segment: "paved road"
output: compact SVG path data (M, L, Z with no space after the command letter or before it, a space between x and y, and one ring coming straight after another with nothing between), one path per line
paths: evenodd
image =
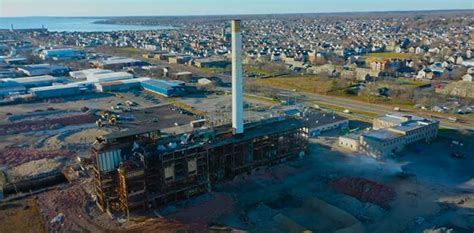
M367 112L372 112L381 115L385 114L389 112L393 112L393 107L382 105L376 104L372 104L346 98L335 97L315 94L309 93L296 93L283 89L273 88L277 94L278 93L291 96L296 96L297 100L307 105L311 105L310 101L316 101L325 104L334 105L351 110L357 110ZM404 112L417 114L418 115L427 117L434 118L440 121L440 125L441 127L457 129L469 129L474 130L474 122L471 121L467 122L454 122L448 119L418 111L415 111L411 109L402 109ZM260 93L251 93L257 95L263 95Z

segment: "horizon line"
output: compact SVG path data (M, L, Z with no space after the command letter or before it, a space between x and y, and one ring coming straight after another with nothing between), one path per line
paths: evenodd
M363 10L359 11L345 11L323 12L299 12L277 13L247 13L225 14L186 14L178 15L180 14L172 15L109 15L111 16L103 15L89 15L91 16L80 15L68 16L64 15L50 16L42 15L20 16L0 16L0 18L35 18L33 17L42 18L76 18L74 17L83 18L93 18L104 17L108 18L121 17L195 17L218 16L253 16L276 15L286 15L319 14L346 14L375 13L396 13L435 12L463 11L474 11L474 9L422 9L416 10L395 10L367 11Z

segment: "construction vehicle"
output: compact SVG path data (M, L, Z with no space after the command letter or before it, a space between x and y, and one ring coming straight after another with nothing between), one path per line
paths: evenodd
M116 125L117 123L118 118L117 115L108 112L104 112L100 114L101 117L102 118L97 121L96 122L97 126L102 127L103 125L102 119L108 122L110 126L111 125Z
M116 125L117 121L117 117L114 115L113 115L109 117L108 121L110 125Z
M109 114L108 112L104 112L102 113L101 114L101 118L103 119L107 119Z
M135 102L128 100L124 102L126 103L125 104L130 107L132 106L136 106L137 104Z

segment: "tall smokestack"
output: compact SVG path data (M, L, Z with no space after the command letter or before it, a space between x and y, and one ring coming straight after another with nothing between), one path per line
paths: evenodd
M243 121L243 105L242 90L243 92L242 84L243 80L242 79L242 37L240 28L241 28L241 20L232 20L232 122L233 130L234 134L241 134L244 132Z

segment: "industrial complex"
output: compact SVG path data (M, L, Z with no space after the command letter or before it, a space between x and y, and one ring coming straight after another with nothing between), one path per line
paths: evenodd
M389 94L423 96L425 103L434 102L426 94L426 90L439 87L405 77L396 77L397 86L417 87L415 92L405 91L390 85L390 70L400 66L398 73L422 63L410 64L402 59L371 59L368 50L363 53L362 44L378 52L378 46L389 46L390 42L364 41L352 27L362 30L381 30L399 44L405 43L397 28L378 15L374 25L366 24L362 16L329 17L320 24L307 15L297 15L286 21L277 20L282 16L249 16L231 20L236 16L188 17L165 17L158 19L184 25L167 29L127 31L55 32L44 28L0 30L0 224L0 232L210 232L215 233L248 232L353 232L418 232L423 233L472 232L474 224L473 161L474 139L465 99L453 99L454 104L465 113L456 115L412 107L401 99L398 106L388 105L396 99ZM361 42L347 50L345 42L327 41L311 31L326 31L330 34L351 33L351 38ZM122 18L145 25L154 21L154 17ZM297 26L277 37L287 24ZM309 22L310 27L302 31L298 29ZM428 19L420 15L420 24ZM350 80L351 71L358 77ZM372 69L384 69L378 73Z
M211 190L213 184L225 180L229 180L238 175L246 173L263 166L273 165L306 154L308 139L307 130L303 121L292 118L276 118L244 124L243 118L242 71L240 52L241 48L240 21L234 20L232 24L234 49L232 71L233 75L232 79L232 125L225 125L209 128L200 128L182 134L172 135L161 132L161 129L137 129L126 132L114 133L98 138L93 147L93 155L97 201L101 209L109 211L122 211L127 214L135 208L155 208L167 203L185 198ZM143 82L145 90L162 93L166 96L173 96L178 90L171 89L174 85L153 80Z

